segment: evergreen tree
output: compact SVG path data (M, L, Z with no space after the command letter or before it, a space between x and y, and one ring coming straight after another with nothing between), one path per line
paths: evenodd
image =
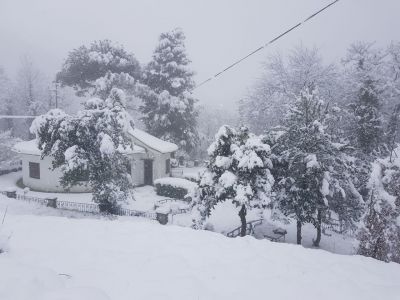
M394 261L400 263L400 225L397 221L400 215L400 166L398 158L393 161L389 158L376 160L372 165L372 170L368 184L369 191L366 212L363 221L363 226L357 235L360 242L358 250L358 254L371 257L383 261Z
M125 109L124 93L117 89L112 89L109 96L106 100L95 98L88 100L85 104L85 109L81 111L75 116L68 115L58 109L51 110L46 114L35 119L31 127L31 131L36 134L39 148L42 152L42 156L53 156L53 168L61 168L63 175L60 183L67 189L74 185L82 184L83 179L92 188L93 200L100 205L100 211L112 212L116 210L120 202L130 197L131 179L126 167L129 162L125 153L130 151L132 145L128 132L134 124Z
M272 165L270 158L269 160L270 149L269 145L265 144L260 137L250 133L247 128L242 127L237 130L225 125L220 128L217 134L214 141L210 146L208 150L209 160L206 171L202 174L199 187L200 206L204 218L209 216L217 203L229 200L241 209L239 213L242 225L241 235L246 235L246 212L247 208L264 208L270 203L270 193L274 180L270 172Z
M346 218L355 219L356 215L344 215L342 211L348 211L347 209L339 210L342 208L357 204L359 197L357 197L347 170L346 160L341 159L341 150L345 145L334 143L332 137L327 133L325 120L328 119L328 108L319 97L317 90L311 91L305 88L290 107L285 126L273 143L272 160L274 165L273 172L276 182L274 189L276 196L276 206L284 215L295 219L297 223L297 243L301 244L301 228L304 223L311 223L317 228L317 236L313 244L318 247L321 237L321 226L323 221L328 222L329 212L333 211ZM338 196L342 198L339 205L337 201ZM347 190L349 195L345 195Z
M143 101L143 106L140 108L144 116L143 121L147 128L148 132L158 137L175 143L181 146L186 151L191 151L196 144L198 139L196 127L198 113L195 108L195 99L191 96L190 92L194 86L193 76L193 72L188 68L190 61L187 57L184 43L185 37L183 33L179 28L172 31L161 34L159 39L159 43L154 52L152 60L147 66L144 71L143 80L144 84L139 89L139 94Z
M11 82L5 73L2 67L0 65L0 114L5 115L13 115L14 111L14 107L12 99L12 84ZM13 121L10 119L8 119L3 122L6 124L1 124L4 129L7 130L12 130L13 128Z
M396 142L398 138L400 118L400 104L397 104L394 108L392 112L391 116L389 120L387 132L386 137L387 135L387 141L386 141L390 155L390 161L392 161L392 158L393 152L396 146Z
M348 99L351 104L350 106L354 115L356 126L354 134L356 144L365 154L370 155L376 153L381 150L383 133L383 124L380 110L382 106L386 80L384 73L384 69L385 65L383 61L384 55L379 51L372 48L372 44L360 43L356 43L351 46L345 59Z
M140 65L133 54L127 52L121 45L114 43L109 40L94 41L89 47L83 45L78 48L71 51L64 63L61 70L57 75L57 81L64 86L69 86L74 88L78 95L84 95L95 87L95 81L106 76L107 73L118 74L124 73L137 80L141 75Z

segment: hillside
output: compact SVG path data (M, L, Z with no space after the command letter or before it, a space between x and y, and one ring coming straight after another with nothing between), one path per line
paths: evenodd
M160 299L341 299L383 299L400 299L400 265L392 263L387 264L366 257L337 255L320 250L306 249L295 245L275 243L250 237L230 239L220 234L173 226L162 226L155 222L137 218L122 218L111 220L104 218L83 218L78 215L60 216L45 216L38 207L28 215L31 206L20 202L16 208L11 200L0 197L0 211L4 213L5 205L10 207L0 235L11 235L7 252L0 254L0 300L30 299L51 300Z

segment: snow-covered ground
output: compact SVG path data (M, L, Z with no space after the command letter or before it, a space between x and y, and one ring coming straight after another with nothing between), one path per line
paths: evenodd
M33 208L32 204L12 200L0 195L0 216L7 205L8 211L1 233L11 235L7 252L0 254L0 300L56 300L183 299L319 299L357 299L370 300L383 299L400 299L400 264L386 263L359 256L335 255L322 250L308 249L298 246L259 240L250 237L230 239L220 234L175 226L162 226L155 222L140 218L118 218L113 220L102 218L81 218L78 213L68 217L55 215L61 211L40 207ZM54 211L52 216L43 216L50 211Z
M226 201L217 205L206 222L206 227L213 231L225 234L241 225L238 213L240 208L237 207L230 202ZM355 253L355 249L357 248L357 240L353 237L339 234L329 231L327 236L323 234L319 248L333 253L350 255ZM260 226L262 227L266 225L286 229L287 233L285 240L286 243L296 244L297 240L296 233L296 226L295 222L287 224L271 219L270 211L265 211L263 214L264 224ZM316 237L316 229L310 224L305 224L302 229L302 245L307 248L313 248L313 241ZM193 218L191 214L181 214L173 217L173 222L175 225L186 226L191 226ZM261 216L257 211L253 210L254 211L248 211L247 221L260 220Z
M128 203L123 204L124 207L129 208L134 210L145 211L154 210L154 204L158 201L167 197L157 196L152 186L144 186L142 187L135 188L133 192L135 200ZM83 203L92 203L92 193L49 193L30 191L26 194L29 196L39 197L43 198L50 197L57 197L58 200ZM16 184L18 180L22 177L21 172L14 172L6 175L0 176L0 190L5 190L11 187L17 189L18 193L23 193L23 189L19 188Z
M213 231L225 234L240 225L240 220L238 216L239 209L229 202L218 204L212 215L207 221L207 227ZM358 242L354 238L329 232L330 236L323 235L320 246L321 249L340 254L354 254ZM125 204L124 207L141 211L154 211L156 202L167 197L157 195L153 187L148 186L135 188L133 193L136 200ZM92 198L91 193L47 193L30 191L28 195L40 197L56 197L60 200L70 201L84 203L90 203ZM295 244L296 242L296 228L295 223L285 224L276 221L272 221L267 211L264 215L265 223L286 229L288 233L285 242ZM5 190L6 188L15 187L21 194L23 190L16 186L16 182L21 176L21 172L16 172L0 176L0 190ZM304 247L313 248L312 240L315 239L316 231L312 225L308 224L303 227L303 238L302 243ZM187 227L191 227L193 218L191 214L181 214L170 217L170 222L176 225ZM39 206L32 206L43 214L70 216L73 213L66 211L61 211L56 213L53 209L41 210ZM247 221L260 219L260 215L255 211L248 211ZM199 168L184 168L184 174L196 174L202 170L200 166ZM173 203L167 203L164 205L167 209L171 204L177 206Z

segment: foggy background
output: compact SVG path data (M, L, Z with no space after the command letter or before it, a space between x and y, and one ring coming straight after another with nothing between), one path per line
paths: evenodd
M146 64L150 59L160 33L170 30L176 27L181 27L186 35L187 54L192 61L192 69L196 71L195 81L199 83L266 42L291 26L302 20L331 1L311 0L284 0L277 1L255 0L213 0L191 1L179 0L159 1L151 0L141 1L119 0L110 1L96 0L34 0L0 0L0 64L10 76L14 76L23 55L28 55L33 61L36 67L43 72L52 80L66 58L69 51L82 45L89 45L93 40L109 39L122 44L126 50L134 53L141 64ZM227 109L237 108L237 102L260 74L260 62L264 61L268 55L287 50L300 43L308 47L317 46L327 61L339 61L351 43L358 40L375 41L379 45L386 45L396 36L395 32L400 26L400 2L396 0L341 0L331 8L299 28L220 77L195 91L195 95L203 105L223 106Z

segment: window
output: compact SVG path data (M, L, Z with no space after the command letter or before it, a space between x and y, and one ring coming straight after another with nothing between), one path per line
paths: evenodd
M165 164L166 162L166 174L169 174L171 170L171 166L170 159L166 159Z
M39 163L29 162L29 175L31 178L40 179L40 165Z

